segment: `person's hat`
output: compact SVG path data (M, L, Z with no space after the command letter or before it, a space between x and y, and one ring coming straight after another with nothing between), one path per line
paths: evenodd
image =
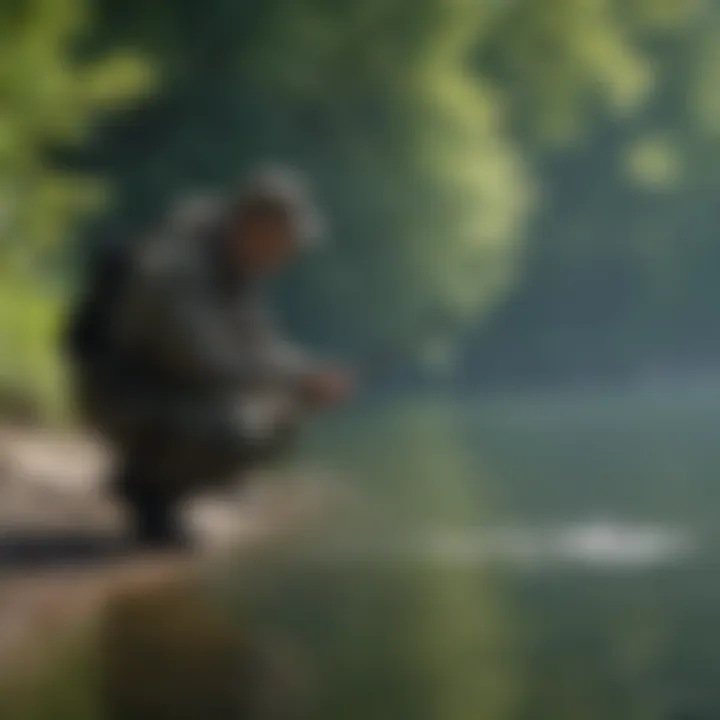
M263 165L250 174L245 185L236 201L236 207L241 210L256 209L267 209L285 214L292 228L297 241L302 247L309 248L315 247L322 242L325 234L325 222L313 198L305 177L297 171L280 165Z

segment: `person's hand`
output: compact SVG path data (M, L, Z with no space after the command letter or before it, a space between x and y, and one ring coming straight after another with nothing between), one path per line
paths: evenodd
M304 384L304 393L309 402L316 406L325 406L338 404L347 400L355 393L355 382L353 377L349 372L336 368L324 368L307 377Z

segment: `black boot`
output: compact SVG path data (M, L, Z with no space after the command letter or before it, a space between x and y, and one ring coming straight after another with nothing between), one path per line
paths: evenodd
M128 500L132 517L134 538L141 548L154 549L187 549L190 543L180 520L177 505L168 499L148 494L144 494Z
M131 526L133 542L142 549L187 549L191 543L182 525L177 501L156 489L138 472L133 472L126 468L117 478L114 484L114 489L119 498L127 507Z

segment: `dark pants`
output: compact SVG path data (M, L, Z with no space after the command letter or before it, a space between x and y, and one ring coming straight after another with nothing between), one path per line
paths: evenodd
M194 436L170 433L161 438L155 437L144 447L118 447L119 465L114 488L118 496L130 510L136 538L144 545L185 545L186 541L178 516L178 506L183 501L201 490L241 482L250 470L279 456L287 446L287 437L279 434L261 446L254 445L243 438Z
M117 467L113 484L118 497L128 505L133 515L136 533L143 542L154 543L177 540L180 533L176 510L181 502L199 491L241 481L248 471L277 457L287 448L295 434L295 424L286 418L261 439L250 437L230 411L227 403L213 396L193 396L158 391L157 387L138 388L127 383L111 382L113 378L92 376L82 386L79 395L85 416L111 446L117 456Z

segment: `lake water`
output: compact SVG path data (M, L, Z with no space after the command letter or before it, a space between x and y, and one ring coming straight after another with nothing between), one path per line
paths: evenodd
M551 396L486 402L468 398L417 400L370 408L319 428L306 452L348 484L362 509L319 538L265 607L267 614L306 654L320 687L317 717L465 719L720 718L720 572L717 549L720 508L720 399L700 395L640 393L616 395Z
M640 391L620 394L594 393L489 399L470 397L410 399L366 406L326 420L310 434L297 464L319 467L337 504L324 521L259 557L238 559L237 572L225 572L217 585L241 635L270 665L262 681L263 701L304 711L302 715L256 715L260 720L298 716L322 720L712 720L720 718L720 474L720 393ZM164 598L134 598L137 607L108 620L116 646L100 655L100 665L119 674L111 683L126 708L170 704L171 714L143 716L223 720L235 715L206 713L208 707L233 707L239 695L225 617L215 616L192 593L184 600L172 591ZM109 720L104 714L86 711L97 663L93 661L67 679L64 663L60 681L30 693L47 701L31 720L55 720L59 708L73 707L61 717ZM140 711L118 716L136 720Z
M441 528L427 528L399 537L381 538L371 535L358 537L319 550L316 558L336 562L367 562L402 561L470 568L489 566L509 567L516 570L539 571L561 567L566 568L636 571L680 564L691 560L704 551L701 541L691 530L663 525L619 523L609 520L596 519L544 526L493 525L470 528L449 527Z

